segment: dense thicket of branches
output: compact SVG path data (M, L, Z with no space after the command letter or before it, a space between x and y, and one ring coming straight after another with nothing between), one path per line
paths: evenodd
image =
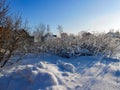
M62 32L60 32L60 36L55 38L53 37L48 38L43 41L45 42L39 42L38 41L37 46L35 46L38 51L43 52L51 53L59 55L63 57L65 57L69 58L73 56L90 55L102 55L111 57L115 52L116 48L120 46L119 45L120 38L114 38L108 35L109 34L102 33L98 33L94 34L87 32L81 32L77 35L69 34L69 36L66 32L65 34L62 30ZM39 39L42 37L38 37Z
M22 50L25 45L26 41L29 36L29 35L24 29L23 27L22 29L22 21L20 16L18 15L12 16L14 15L9 15L8 13L9 9L9 5L7 4L6 0L0 0L0 67L6 66L5 65L9 60L10 62L10 58L13 56L14 52L18 50L18 48L20 52L20 49L22 51L24 50Z

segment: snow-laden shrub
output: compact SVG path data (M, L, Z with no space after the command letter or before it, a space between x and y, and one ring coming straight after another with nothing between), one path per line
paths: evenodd
M73 48L68 47L68 48L63 49L65 48L63 48L59 54L60 56L64 57L69 58L73 56L74 56L74 52Z
M88 37L81 37L77 43L78 43L78 45L81 49L85 49L89 50L89 55L103 54L103 55L107 56L111 56L114 52L114 51L119 45L116 40L115 38L109 37L105 35L107 34L93 34Z
M39 44L39 51L44 52L55 54L66 58L70 58L74 56L85 56L96 55L101 54L99 55L109 56L109 57L113 55L114 54L116 49L119 45L119 40L115 38L111 37L106 34L102 33L94 34L83 32L85 33L81 32L83 33L79 33L79 35L69 35L66 33L61 37L51 38L47 38L43 43Z

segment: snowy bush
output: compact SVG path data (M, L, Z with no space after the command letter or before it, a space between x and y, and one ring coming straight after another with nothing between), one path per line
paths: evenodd
M62 36L54 38L50 37L44 40L44 42L38 44L40 45L35 48L39 47L39 51L44 52L55 54L66 58L70 58L74 56L87 56L96 55L101 54L99 55L107 56L111 57L115 52L116 49L119 45L119 40L115 38L111 37L104 33L93 33L85 32L81 32L77 35L69 34L62 32L59 34Z

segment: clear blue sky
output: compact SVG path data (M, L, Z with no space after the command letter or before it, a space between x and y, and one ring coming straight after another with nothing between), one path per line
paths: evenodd
M29 20L30 25L34 26L39 24L40 23L48 24L51 26L51 30L56 33L57 31L57 25L62 25L64 29L64 31L72 33L76 33L82 30L99 31L106 31L113 28L115 29L119 29L120 27L120 0L12 0L11 6L11 10L14 12L21 12L24 19L25 18Z

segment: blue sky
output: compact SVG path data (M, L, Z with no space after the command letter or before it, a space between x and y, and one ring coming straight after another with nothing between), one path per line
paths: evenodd
M57 25L62 25L64 29L65 32L74 33L76 33L82 30L91 31L96 31L94 32L103 31L107 31L110 29L119 29L120 27L120 0L12 0L11 7L12 12L21 12L24 19L28 19L30 25L33 26L37 25L40 23L49 24L51 28L52 32L57 33Z

